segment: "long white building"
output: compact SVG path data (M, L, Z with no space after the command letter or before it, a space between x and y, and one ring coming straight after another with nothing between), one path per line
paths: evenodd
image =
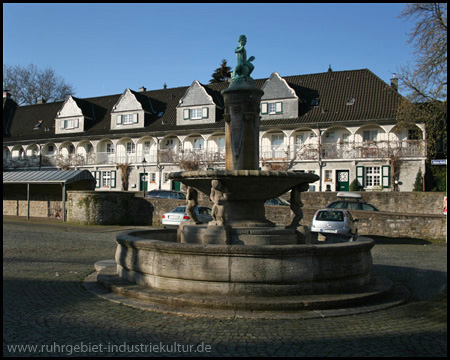
M93 173L99 190L123 191L137 191L157 189L178 189L180 184L171 182L166 175L177 170L188 161L199 161L204 168L224 168L224 105L221 93L230 84L224 83L205 85L195 81L189 86L148 91L144 88L134 91L126 88L122 94L82 99L70 95L65 101L19 107L5 90L3 97L3 171L65 169L87 169ZM285 169L316 173L322 178L310 189L316 191L347 191L352 181L357 180L361 190L411 191L419 168L424 173L426 153L424 124L418 123L409 129L398 129L395 117L397 107L402 98L397 89L396 78L388 85L367 69L280 77L276 72L266 79L255 79L256 84L265 92L261 100L260 153L262 169Z

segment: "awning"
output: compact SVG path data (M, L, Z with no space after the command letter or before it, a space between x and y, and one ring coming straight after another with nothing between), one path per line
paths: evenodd
M90 180L95 184L95 180L90 171L86 170L55 170L51 171L19 171L3 172L3 184L27 184L27 201L28 205L27 218L29 218L30 210L30 184L60 184L62 187L62 220L65 221L65 215L66 185L72 183L83 180Z
M53 183L68 184L82 180L92 180L95 184L95 180L90 171L86 170L51 170L49 171L19 171L3 172L3 183L21 183L25 184L29 183L36 184L49 184Z

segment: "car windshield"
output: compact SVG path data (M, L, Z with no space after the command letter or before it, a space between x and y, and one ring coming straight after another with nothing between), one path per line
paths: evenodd
M197 213L203 215L211 215L211 209L203 207L198 207L197 209Z
M335 202L331 204L327 207L333 208L340 209L346 209L347 207L347 203L343 202Z
M171 211L171 212L176 213L184 213L186 209L186 207L184 206L180 206L178 207Z
M343 221L343 212L339 211L321 211L317 214L316 219L316 220L327 221Z

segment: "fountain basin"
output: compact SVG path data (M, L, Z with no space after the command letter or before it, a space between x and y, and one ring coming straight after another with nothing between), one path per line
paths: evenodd
M169 178L173 180L180 181L186 185L194 188L209 196L211 189L211 180L219 180L227 189L228 200L235 201L261 200L264 201L281 195L298 185L305 183L311 183L320 179L318 175L307 173L297 173L289 171L272 171L250 170L208 170L204 171L195 171L175 172L169 173Z
M318 175L307 173L300 173L281 171L237 170L208 170L202 171L174 172L169 174L169 178L173 180L178 181L203 193L210 197L213 180L219 181L226 194L226 200L223 201L224 209L224 217L228 226L235 227L273 227L276 225L266 219L265 214L264 202L269 199L282 195L291 189L297 186L314 182L320 179Z
M338 293L356 289L369 283L372 260L370 251L374 244L373 240L360 237L356 242L310 245L277 245L255 246L196 244L176 243L176 230L135 230L117 235L116 240L118 244L116 252L117 272L120 278L155 289L184 294L188 293L197 294L230 296L275 297L296 295Z

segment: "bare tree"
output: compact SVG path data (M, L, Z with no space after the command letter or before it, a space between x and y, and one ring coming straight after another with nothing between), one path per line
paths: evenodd
M412 3L406 5L399 18L414 19L416 22L410 34L409 43L413 44L415 59L414 64L401 67L400 73L404 88L409 91L409 101L446 101L447 97L447 3Z
M404 128L418 122L425 122L427 137L427 150L428 158L433 158L436 152L436 140L446 140L447 92L447 3L412 3L406 5L399 17L416 21L410 33L409 43L413 45L415 58L413 63L400 68L399 75L401 82L401 87L408 92L406 96L407 100L400 104L397 115L399 128Z
M66 82L61 76L57 75L53 69L49 67L43 70L32 64L25 67L18 65L3 65L3 89L9 91L16 102L20 105L29 105L36 104L41 99L47 102L53 102L63 100L69 95L73 95L75 92L74 87Z

